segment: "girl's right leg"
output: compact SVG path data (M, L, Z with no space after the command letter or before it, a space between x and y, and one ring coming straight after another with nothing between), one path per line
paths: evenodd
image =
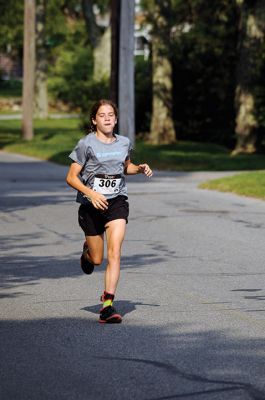
M101 215L98 212L92 205L86 206L81 204L78 211L78 221L80 226L85 234L86 240L83 247L83 253L81 257L81 266L84 272L89 274L93 272L94 265L98 265L102 263L104 250L104 224L102 221ZM85 265L90 263L90 267Z
M84 242L82 256L81 254L80 262L81 268L85 274L89 275L93 273L95 264L96 265L100 265L102 263L104 250L104 242L103 233L102 235L90 236L86 236L86 241Z
M86 236L86 246L85 255L86 259L94 265L99 265L102 263L104 254L104 234L100 234L102 235L90 236Z

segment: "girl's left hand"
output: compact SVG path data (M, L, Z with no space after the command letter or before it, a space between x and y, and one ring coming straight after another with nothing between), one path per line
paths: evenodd
M154 174L153 173L148 164L140 164L139 166L138 164L139 172L144 174L148 177L150 177Z

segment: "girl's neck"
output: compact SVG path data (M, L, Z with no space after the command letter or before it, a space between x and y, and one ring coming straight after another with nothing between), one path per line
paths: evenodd
M95 134L98 140L104 143L108 143L107 144L114 142L116 139L115 135L112 133L114 132L110 133L103 133L99 131L98 132L97 130Z

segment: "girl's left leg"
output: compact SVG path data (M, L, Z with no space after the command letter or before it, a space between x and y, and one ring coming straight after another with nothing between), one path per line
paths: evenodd
M106 226L107 254L108 263L107 265L105 275L105 291L114 295L115 294L120 274L120 268L121 248L125 235L126 227L126 223L125 219L117 219L109 222Z
M107 251L108 263L106 268L105 277L105 290L102 296L103 306L100 312L99 322L104 323L120 323L122 319L121 315L117 313L115 309L112 305L114 298L120 274L120 265L121 249L122 243L124 239L126 226L126 221L123 219L118 219L109 222L106 226Z

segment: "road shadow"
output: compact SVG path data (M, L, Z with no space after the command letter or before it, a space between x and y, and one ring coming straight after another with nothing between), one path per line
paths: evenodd
M26 209L42 205L56 204L74 200L75 197L73 192L67 185L65 181L67 167L56 165L45 161L30 159L28 161L0 162L1 175L0 178L1 189L0 208L3 212L7 212Z
M16 247L16 254L8 254L0 257L0 289L6 289L19 288L20 286L31 285L36 285L40 281L44 279L60 280L62 278L75 278L79 276L87 277L82 271L80 265L80 252L66 257L62 255L54 256L33 256L26 253L34 247L31 245L23 245L22 249ZM159 265L163 259L159 254L152 253L148 254L136 254L132 256L126 256L122 257L122 263L121 270L136 269L140 269L144 266L151 265ZM3 240L3 249L15 248L15 241L8 239ZM102 264L94 269L93 275L105 270L107 261L104 259ZM5 297L4 291L0 296ZM7 297L11 295L7 293Z
M65 180L68 168L67 166L60 165L45 161L35 160L30 158L26 161L4 162L0 162L1 175L0 178L1 189L0 210L7 212L15 211L45 205L62 204L66 202L75 201L75 191L67 186ZM158 182L163 181L167 178L181 180L194 179L194 173L185 172L155 171L152 178L152 182ZM151 182L147 177L142 174L131 176L126 178L128 184L133 183L143 184L143 188L147 183ZM67 157L66 152L61 155ZM23 160L23 156L16 156L22 158Z
M264 339L247 339L236 337L227 330L198 330L191 326L178 323L159 325L147 323L128 312L122 324L98 324L90 309L85 318L56 318L14 321L10 320L1 321L0 339L1 357L0 362L1 384L1 400L57 399L114 400L134 399L141 400L184 399L213 400L265 400L264 377ZM151 318L156 316L156 307L147 308ZM123 303L126 310L133 309L135 305Z

